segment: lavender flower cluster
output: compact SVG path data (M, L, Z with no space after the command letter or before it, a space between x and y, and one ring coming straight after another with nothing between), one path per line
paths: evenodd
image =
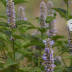
M43 56L43 60L45 60L45 65L46 63L45 70L48 72L53 72L54 66L55 68L54 62L53 53L54 51L52 49L52 45L55 43L52 41L51 40L49 37L46 41L45 46L45 54Z
M44 28L44 27L46 24L45 19L46 21L47 9L46 4L43 2L41 2L40 7L40 28Z
M48 35L49 36L55 36L57 32L57 29L55 25L56 21L54 18L51 23L50 25L49 23L49 27L53 29L51 29L49 30Z
M51 23L50 24L46 24L51 28L53 29L50 29L48 32L47 30L48 36L55 36L57 32L57 30L55 29L57 29L55 25L56 21L56 19L53 19ZM54 10L51 8L53 8L53 4L52 1L48 1L47 4L47 6L48 16L53 17L54 17Z
M47 3L47 7L48 15L53 13L55 11L51 8L53 8L53 4L52 1L48 1Z
M8 19L9 28L12 29L16 27L15 24L15 11L14 6L14 2L11 2L14 0L6 0L7 4L7 12L6 10Z
M24 13L25 7L21 6L18 8L18 13L19 11L18 16L18 20L27 20L27 18L25 16L25 11Z

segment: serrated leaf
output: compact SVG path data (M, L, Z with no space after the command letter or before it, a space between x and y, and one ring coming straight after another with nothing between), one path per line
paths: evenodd
M68 16L67 15L67 11L63 9L59 8L51 8L53 9L58 12L59 12L60 16L66 19L66 21Z
M17 27L19 25L28 25L35 26L29 22L25 20L17 20L16 23Z
M8 58L5 65L2 67L7 67L11 65L17 64L17 62L13 62L15 61L10 57L8 57Z

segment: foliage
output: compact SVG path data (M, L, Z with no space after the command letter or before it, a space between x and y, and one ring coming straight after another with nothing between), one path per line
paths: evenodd
M50 36L45 33L53 28L49 27L42 27L44 28L37 27L33 24L28 21L24 20L17 20L15 21L16 27L17 28L11 29L9 28L9 24L6 23L8 22L0 21L0 72L46 72L45 69L45 65L41 63L43 63L42 55L44 54L45 44L44 45L43 41L46 41L47 38L52 38L50 39L54 41L54 44L52 48L56 48L58 51L58 55L61 56L62 59L61 60L63 61L58 60L54 60L54 65L55 63L56 67L54 67L54 72L71 72L72 70L72 55L66 56L67 57L62 57L63 54L65 53L69 53L70 49L69 51L68 41L65 36L61 35ZM59 8L52 8L54 11L54 17L48 16L47 16L45 21L47 25L48 24L52 24L50 23L54 20L52 19L56 19L56 14L55 10L56 11L60 14L61 17L67 19L65 20L72 19L72 18L71 14L69 17L68 12L68 10L66 10ZM16 5L20 3L32 3L26 0L13 0L14 4ZM64 59L70 59L71 61L71 65L69 67L65 64ZM32 36L28 31L30 30L37 30L37 33L33 33ZM0 18L7 20L8 19L7 16L1 15L0 14ZM6 0L0 0L4 5L6 8ZM37 17L33 20L37 20L37 23L39 23L41 18ZM68 0L64 0L64 1L67 5ZM39 63L39 58L40 60L40 66ZM26 64L26 65L24 64L25 62Z

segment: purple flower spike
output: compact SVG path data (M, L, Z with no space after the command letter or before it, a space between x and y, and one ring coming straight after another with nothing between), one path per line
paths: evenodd
M53 28L51 29L49 29L49 33L46 35L53 37L51 36L55 36L57 32L57 27L56 29L55 23L57 22L56 19L53 19L51 23L49 25L50 28ZM52 1L48 1L47 6L48 16L53 17L54 17L54 10L51 8L53 8L53 4Z
M46 46L45 50L45 54L43 56L43 60L45 60L45 65L46 63L45 70L48 72L54 72L54 70L53 70L55 66L54 63L53 52L55 51L52 50L53 40L52 42L50 38L49 37L46 41L45 48Z
M40 19L39 17L40 22L39 25L40 23L40 28L42 28L46 27L46 22L44 21L46 21L47 9L46 4L43 2L41 2L40 7Z
M27 20L27 18L25 16L25 11L24 13L25 7L21 6L18 8L19 13L18 14L18 19L16 20Z
M8 22L7 22L9 25L10 30L11 29L15 28L14 24L15 26L15 11L14 6L14 2L11 2L14 0L6 0L7 4L7 9L6 14L7 12Z

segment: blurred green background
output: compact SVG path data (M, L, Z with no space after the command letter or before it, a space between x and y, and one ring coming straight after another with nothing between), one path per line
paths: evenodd
M40 12L39 7L41 2L44 1L47 5L47 1L49 0L27 0L33 3L23 3L15 5L16 13L16 20L18 17L18 8L21 4L22 5L26 8L25 11L26 18L27 18L29 22L33 23L35 26L39 26L40 25L35 22L37 21L33 19L35 19L35 17L39 17ZM65 19L60 17L59 13L58 12L56 18L57 22L56 25L58 33L56 34L61 35L63 35L68 37L68 35L66 27L66 20ZM62 4L63 0L50 0L53 1L54 7L57 8L61 8L66 9L66 7L67 9L66 4ZM6 8L0 1L0 15L5 15L6 17ZM70 65L69 62L70 62L69 59L65 59L66 64L69 65ZM70 15L72 10L72 8L71 10L72 4L70 4ZM58 53L56 49L54 49L54 54L55 52L58 56ZM64 56L68 56L70 55L66 53L62 56L66 57ZM29 32L32 33L36 31L32 30ZM3 19L2 18L2 20L3 20Z

